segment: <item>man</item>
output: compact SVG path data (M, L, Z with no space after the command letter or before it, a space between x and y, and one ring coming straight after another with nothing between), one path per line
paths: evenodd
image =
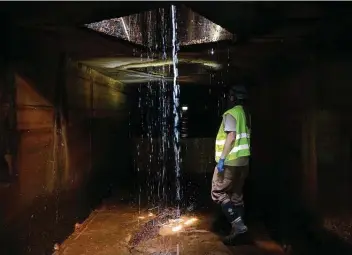
M217 163L214 171L211 194L213 201L221 205L222 210L232 227L231 233L224 241L228 242L237 236L244 233L248 230L243 220L244 212L244 207L242 191L246 177L247 177L249 168L250 146L250 117L244 105L247 95L245 87L240 85L231 87L228 94L228 109L223 115L223 120L221 124L216 138L215 153L215 159Z

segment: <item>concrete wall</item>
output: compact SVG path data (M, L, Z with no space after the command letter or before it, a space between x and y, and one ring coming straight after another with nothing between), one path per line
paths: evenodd
M350 71L351 62L348 53L342 54L313 51L299 52L292 50L285 57L278 60L282 68L275 67L271 74L264 75L257 81L261 86L254 87L252 91L253 113L253 144L252 173L250 180L256 203L253 208L260 205L270 222L282 222L277 225L273 224L280 237L289 236L297 239L313 225L327 228L335 234L339 234L347 240L351 232L349 228L351 203L349 198L352 193L350 186L351 180L351 163L350 148L351 134L349 126L351 122L350 112L352 107L349 97L352 91L350 85L352 78ZM309 220L303 216L307 213L315 216Z
M63 55L54 47L44 47L40 50L36 49L31 54L36 55L36 59L23 57L13 64L14 86L16 90L16 136L13 140L17 147L12 156L16 177L0 189L2 227L1 240L7 244L1 245L1 254L45 254L51 251L55 243L59 242L73 230L75 223L83 219L109 192L110 182L119 183L129 162L129 153L121 146L128 143L128 125L127 96L119 83L81 66L67 60Z
M352 91L351 87L352 75L350 71L352 65L351 54L345 53L346 54L333 55L323 63L321 68L323 76L321 80L322 85L321 98L321 110L318 115L317 122L317 154L318 174L319 206L323 216L324 224L325 228L347 242L351 245L352 241L351 215L352 205L350 197L352 193L351 183L352 181L352 171L351 142L352 138L351 131L352 118L351 116L352 104L350 98Z

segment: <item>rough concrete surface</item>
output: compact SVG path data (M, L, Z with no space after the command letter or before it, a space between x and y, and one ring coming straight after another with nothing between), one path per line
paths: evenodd
M272 254L283 254L279 246L264 236L257 232L254 243L256 245L239 246L233 247L225 246L221 241L220 237L210 231L210 216L205 214L194 214L189 217L196 217L197 221L193 225L186 227L175 235L161 230L170 219L164 220L158 219L158 216L150 215L147 210L140 210L127 206L116 206L112 208L102 208L91 213L84 223L74 225L75 231L60 245L56 245L54 255L88 255L93 254L97 255L136 254L160 255L173 254L216 255L239 254L247 255Z

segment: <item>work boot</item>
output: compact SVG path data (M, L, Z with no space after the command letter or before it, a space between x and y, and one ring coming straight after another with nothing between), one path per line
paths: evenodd
M233 203L236 213L241 217L241 221L239 222L233 222L235 223L230 225L232 225L232 230L230 234L224 238L223 239L223 243L226 245L236 246L241 245L254 245L254 241L253 237L248 230L247 226L244 223L245 211L244 204L238 204L236 205Z
M219 209L221 209L214 215L214 219L212 223L212 231L218 234L223 237L229 234L232 228L220 207Z
M227 219L231 224L232 228L231 235L236 235L241 234L247 232L248 228L247 227L244 223L242 218L239 212L231 202L227 202L229 203L222 204L222 209Z
M232 224L232 230L230 234L223 238L223 240L222 240L225 245L235 246L240 245L252 245L253 243L253 241L248 233L248 229L247 229L242 220L242 224L235 224L237 223Z
M242 219L242 220L246 219L244 218L245 214L245 211L244 204L234 204L234 207L236 211L237 211L239 215Z
M251 242L248 235L247 234L248 229L241 218L242 217L238 217L231 225L232 225L232 229L230 233L230 234L223 238L223 243L226 245L247 245L251 244Z

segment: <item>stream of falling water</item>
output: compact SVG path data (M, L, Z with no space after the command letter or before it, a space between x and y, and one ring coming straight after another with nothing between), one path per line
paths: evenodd
M154 151L153 132L154 123L153 119L154 97L153 82L151 81L147 82L146 100L146 104L148 108L147 113L147 140L148 146L146 147L149 152L148 161L146 166L148 170L147 183L148 187L147 191L148 195L148 203L153 205L154 199L154 195L153 170L153 155ZM153 42L152 34L148 28L147 41L147 55L146 57L148 62L153 59L153 51L152 47L151 42ZM152 25L152 13L150 10L147 14L147 23L149 26ZM150 68L146 71L149 73Z
M180 90L179 85L177 80L178 76L178 70L177 66L178 62L177 53L178 49L177 40L177 25L176 12L176 8L173 4L171 7L172 21L172 50L173 72L173 102L174 124L174 149L175 163L176 185L176 202L179 204L181 200L180 173L180 143L179 138L180 140L179 125L179 100ZM179 215L179 209L178 212Z
M148 28L147 39L145 42L147 46L147 51L142 52L140 56L142 62L144 60L151 61L157 57L162 60L166 60L172 57L172 64L163 66L158 69L154 67L148 67L146 71L150 74L157 72L161 72L163 76L157 80L150 79L147 83L141 84L138 89L138 110L140 115L141 139L136 140L136 149L135 168L138 179L138 188L137 186L139 211L141 211L141 203L147 202L149 207L153 207L158 206L159 210L172 205L177 207L178 216L180 216L180 205L182 198L181 186L180 133L179 129L180 115L180 87L178 81L178 59L177 55L178 51L176 7L172 5L170 11L160 8L158 14L159 21L148 12L146 18L147 26L156 26L152 29ZM171 47L172 51L169 57L166 49ZM149 32L155 30L158 34ZM170 74L168 78L163 75ZM162 52L158 56L156 52Z
M136 141L137 151L135 166L137 169L137 175L139 178L140 172L140 164L139 166L140 155L141 145L143 141L143 135L142 137L141 135L140 140ZM139 215L141 211L141 200L142 188L140 182L138 184L138 205ZM142 103L142 97L140 96L138 98L138 108L141 109L141 116L143 113L143 108L141 107ZM141 87L143 86L139 86L138 91L139 95L142 95L141 94ZM141 127L143 127L143 118L141 118Z
M170 146L168 135L168 118L170 109L168 100L168 85L164 78L160 79L159 101L159 107L162 109L159 112L159 119L161 135L161 138L159 146L159 161L161 164L161 171L159 171L158 191L158 195L159 201L163 201L165 205L167 202L167 189L166 185L167 179L167 160L169 155L168 150ZM159 9L160 21L161 43L162 57L161 55L162 60L167 60L166 47L167 40L166 35L165 12L163 8ZM162 73L164 74L166 70L165 65L162 68Z

